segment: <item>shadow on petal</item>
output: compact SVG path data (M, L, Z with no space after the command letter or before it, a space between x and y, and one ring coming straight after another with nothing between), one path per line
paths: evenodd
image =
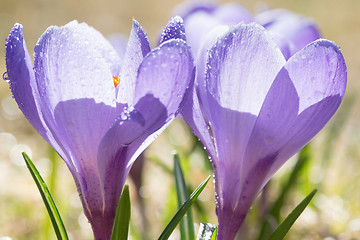
M148 137L167 123L167 111L163 104L156 98L149 94L139 100L137 104L132 108L124 108L122 113L108 131L100 143L97 158L98 165L101 181L104 191L105 206L103 211L110 213L115 213L117 202L133 162L141 152L137 151ZM126 112L125 116L124 118L124 112Z

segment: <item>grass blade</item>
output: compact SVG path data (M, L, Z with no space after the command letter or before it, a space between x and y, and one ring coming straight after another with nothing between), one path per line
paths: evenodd
M128 238L128 232L130 220L131 210L129 191L129 189L128 185L125 185L123 192L119 200L118 207L117 207L115 219L112 233L111 240L127 240Z
M183 173L182 169L179 162L179 156L176 154L174 154L174 175L176 184L176 188L178 204L179 208L185 202L188 197L188 193ZM184 216L180 222L180 226L181 240L191 240L195 239L195 236L193 222L192 218L191 209L189 209L186 216Z
M37 186L45 205L51 220L54 229L57 237L57 239L63 240L67 240L68 238L66 230L59 213L57 209L56 205L51 195L49 190L41 176L33 163L26 153L23 152L22 154L28 168Z
M197 188L184 203L182 206L175 215L170 222L166 227L162 233L159 238L159 240L167 240L181 219L185 214L191 206L193 202L194 202L205 187L211 177L211 175L209 175Z
M303 212L314 196L317 190L315 189L293 210L279 226L271 235L268 240L282 240L285 236L294 223L301 214Z
M217 238L217 229L219 228L216 227L212 235L211 240L216 240Z

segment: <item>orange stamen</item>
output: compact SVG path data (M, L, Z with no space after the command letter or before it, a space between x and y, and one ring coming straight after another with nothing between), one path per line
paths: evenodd
M117 87L117 86L120 82L120 78L115 76L113 76L113 80L115 88Z

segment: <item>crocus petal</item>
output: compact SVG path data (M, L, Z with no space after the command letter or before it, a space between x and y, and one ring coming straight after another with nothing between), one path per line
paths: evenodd
M197 94L205 94L201 87L205 85L205 70L206 60L208 53L208 49L216 43L217 39L226 33L229 29L229 26L223 25L215 28L210 31L202 42L202 44L197 56L196 61L196 77L194 85L190 86L190 90L188 91L188 95L185 99L184 104L181 111L181 114L186 122L190 127L195 135L197 136L207 149L207 152L213 157L217 156L215 147L207 121L204 117L200 105L204 108L208 107L206 101L200 104L199 100L201 97Z
M121 71L120 82L117 88L117 101L123 103L128 103L131 107L134 103L132 101L134 97L134 90L138 69L145 55L146 55L150 52L150 48L146 33L143 30L140 24L135 20L133 20L133 26L129 38L125 54Z
M122 116L117 120L104 137L99 147L98 156L98 164L101 180L104 188L105 204L105 211L107 211L107 206L114 206L113 202L117 200L129 171L132 164L139 155L170 123L176 116L186 90L188 86L193 79L194 66L189 47L181 39L174 39L165 42L158 48L154 50L146 56L140 66L135 88L135 99L132 101L136 103L133 108L125 108ZM117 142L116 146L112 142L115 138Z
M211 158L215 158L217 155L214 140L213 142L212 134L206 120L203 115L201 109L198 96L194 87L191 87L188 92L188 96L186 96L181 112L181 115L191 129L194 135L198 137L205 147Z
M116 51L117 52L119 56L121 61L123 61L125 55L128 39L124 35L120 34L113 34L109 36L108 35L107 39Z
M217 176L217 180L222 177L222 186L220 191L218 215L219 225L219 235L220 239L232 239L240 227L248 211L263 185L265 177L272 165L274 159L276 158L278 149L286 142L286 135L289 129L297 118L299 98L295 88L286 71L282 70L278 75L270 88L258 117L254 116L247 116L246 113L232 112L232 115L238 116L239 120L237 124L241 126L241 115L246 116L256 121L249 139L245 153L242 159L235 159L235 161L242 162L242 167L232 171L234 166L228 163L228 159L224 159L223 174L227 174L225 179L223 175ZM232 148L237 149L239 145L233 145Z
M102 208L102 199L97 170L96 153L99 143L116 116L115 93L112 76L118 72L118 55L109 43L100 33L85 24L80 24L72 22L62 27L50 27L41 37L35 50L35 74L41 100L41 108L45 122L57 141L66 153L64 160L74 164L79 179L74 177L79 189L84 205L87 216L91 219L91 211L97 211Z
M184 20L189 16L194 13L199 11L203 11L209 13L213 12L218 5L214 2L204 1L206 2L192 1L184 1L184 2L174 7L173 15L177 15L181 16Z
M36 104L37 90L32 61L26 46L23 36L23 27L19 24L15 24L6 41L6 59L7 73L9 80L10 88L16 101L17 101L19 107L29 121L39 133L46 136L45 131L40 118L40 112Z
M145 120L143 116L135 109L124 106L121 114L107 132L100 143L97 155L97 160L99 171L102 191L104 198L104 215L106 216L110 215L113 219L116 208L116 203L121 193L123 185L130 169L128 166L128 159L132 156L129 152L129 145L142 135L146 131ZM117 144L113 144L115 140Z
M50 27L40 39L35 50L35 74L40 96L42 96L41 107L45 120L51 131L58 128L56 121L54 112L57 105L61 102L84 99L92 99L94 103L103 103L104 108L115 107L114 97L115 89L113 83L112 75L116 72L118 56L116 52L100 33L85 24L79 24L76 22L72 22L62 27ZM77 135L82 136L83 132L77 132L78 126L85 122L90 126L97 126L99 118L104 118L104 123L108 122L115 117L108 114L99 116L93 111L93 117L86 121L82 118L74 121L70 125L75 125L75 130L71 130L69 134L75 137ZM71 110L75 110L75 106L80 109L84 106L87 110L89 101L81 101L75 104ZM100 141L99 135L96 139L92 139L93 142L85 141L88 146L95 145ZM75 145L74 148L78 148L81 146ZM70 123L64 123L65 127ZM87 116L91 115L91 111Z
M114 87L112 79L112 75L117 75L120 67L118 63L119 57L108 41L98 32L84 23L80 24L74 21L62 27L51 27L43 34L35 48L35 74L40 95L46 100L45 105L51 110L61 101L84 98L92 98L97 102L102 102L108 105L114 105Z
M41 111L39 107L40 98L34 74L32 61L26 46L22 31L22 24L15 24L6 41L6 59L7 73L9 78L9 82L12 93L20 109L33 126L42 136L47 142L53 146L60 156L65 157L63 150L56 141L44 122ZM66 162L72 172L75 170L71 162Z
M148 126L144 134L129 146L130 158L128 162L128 167L130 167L143 150L150 145L161 132L175 119L185 100L189 86L193 85L195 70L190 48L185 42L180 39L173 39L165 42L145 57L143 62L140 67L135 92L135 108L145 119L145 126Z
M256 118L250 116L256 116L259 112L263 101L277 73L285 63L283 56L272 39L261 26L254 24L247 25L240 24L218 41L216 45L209 51L209 55L205 81L205 89L207 98L201 98L201 101L204 106L215 106L202 109L203 110L216 140L222 142L231 142L240 148L228 149L229 144L224 144L218 145L218 149L219 159L226 159L233 162L226 165L232 165L234 169L241 166L242 155ZM242 116L234 115L229 110L237 112L248 113ZM238 121L243 122L239 127ZM232 90L237 88L237 92ZM213 164L218 164L215 160Z
M207 34L210 31L215 27L221 25L221 22L213 17L212 15L207 13L203 11L197 11L187 17L185 22L184 23L186 31L186 34L187 42L191 47L194 54L196 56L200 47L202 40Z
M136 148L136 152L129 162L130 165L144 149L166 128L177 115L180 109L185 101L189 87L193 85L195 71L194 64L190 48L185 42L180 39L172 39L164 43L147 55L144 60L139 69L138 79L135 94L136 109L141 112L148 124L152 126L144 135L145 139L141 142L134 143L134 147L137 144L142 145ZM164 106L163 111L162 106Z
M196 94L199 94L198 98L200 99L204 99L204 102L203 100L201 104L202 104L204 108L209 108L208 103L205 99L206 99L206 94L207 94L204 88L202 87L206 85L205 80L206 71L207 65L207 60L210 48L215 45L215 44L218 40L219 39L224 37L224 35L228 33L230 28L228 25L220 25L220 26L213 28L204 38L201 44L200 48L196 57L196 77L195 82Z
M259 24L240 24L235 27L227 34L218 40L215 46L209 51L208 58L208 66L206 74L206 91L218 101L221 106L242 112L248 112L257 115L260 110L261 104L267 93L276 75L285 63L285 61L280 51L271 37ZM229 91L234 88L239 89L240 92Z
M216 19L218 19L223 23L221 24L231 25L235 25L241 22L247 23L254 22L252 13L245 8L245 7L240 4L234 3L226 3L228 4L223 4L214 10L213 15Z
M164 29L162 34L160 38L160 44L168 40L173 39L181 39L185 41L186 41L185 30L182 18L178 16L172 18Z
M134 102L138 102L142 97L150 94L159 99L160 102L166 107L169 112L174 114L177 113L179 104L182 100L185 90L191 81L192 81L194 68L192 54L191 56L190 48L185 42L180 39L173 39L166 42L146 56L139 69L138 77L135 89L135 97Z
M301 51L290 58L284 68L288 71L289 76L293 83L300 99L298 117L294 125L288 131L288 142L282 147L277 160L269 171L268 175L266 179L278 169L283 163L287 159L300 149L318 133L333 115L338 108L343 98L345 92L347 80L347 71L345 61L339 49L334 43L327 40L318 40L309 45Z
M286 59L290 58L292 55L300 50L310 43L320 38L321 35L317 27L314 22L310 19L283 9L275 9L273 10L265 11L256 16L256 20L266 28L273 36L283 53Z

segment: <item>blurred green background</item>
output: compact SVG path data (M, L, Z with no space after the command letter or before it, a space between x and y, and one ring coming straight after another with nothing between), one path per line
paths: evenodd
M254 13L265 6L272 8L284 8L313 18L317 23L324 37L335 42L340 46L348 67L348 85L344 101L333 119L311 143L311 158L300 175L295 191L293 190L283 209L285 215L306 195L315 187L320 189L312 203L296 223L288 239L309 239L340 240L360 239L360 156L359 152L360 128L359 96L360 84L358 80L360 73L360 0L274 0L265 2L247 0L238 2L244 4ZM63 218L71 239L92 239L91 228L82 212L81 204L71 176L62 160L53 156L49 146L31 126L18 109L5 81L0 81L0 240L21 239L55 239L53 232L40 196L21 156L22 151L27 152L34 162L47 182L53 194ZM167 23L175 6L182 2L177 0L61 0L0 0L0 38L3 42L0 47L0 73L5 72L4 51L5 40L14 23L18 22L24 24L24 34L30 54L42 32L50 25L63 25L74 19L86 22L107 36L113 33L129 34L133 18L139 21L149 36L150 42L155 43L159 32ZM177 119L151 146L146 153L143 183L138 194L133 183L128 179L133 204L131 233L133 239L141 239L141 201L135 200L139 197L146 205L145 211L148 222L147 239L156 239L177 209L173 176L167 172L172 169L172 150L177 150L181 157L186 179L193 190L211 171L203 151L185 124ZM195 211L195 222L205 221L216 224L213 183L209 183L200 197L199 205L203 206L202 211ZM272 201L277 195L281 185L296 161L295 156L275 176L267 188L266 197L259 197L258 201ZM255 203L245 226L250 235L258 230L256 224L259 203ZM172 239L179 239L178 232L174 232Z

